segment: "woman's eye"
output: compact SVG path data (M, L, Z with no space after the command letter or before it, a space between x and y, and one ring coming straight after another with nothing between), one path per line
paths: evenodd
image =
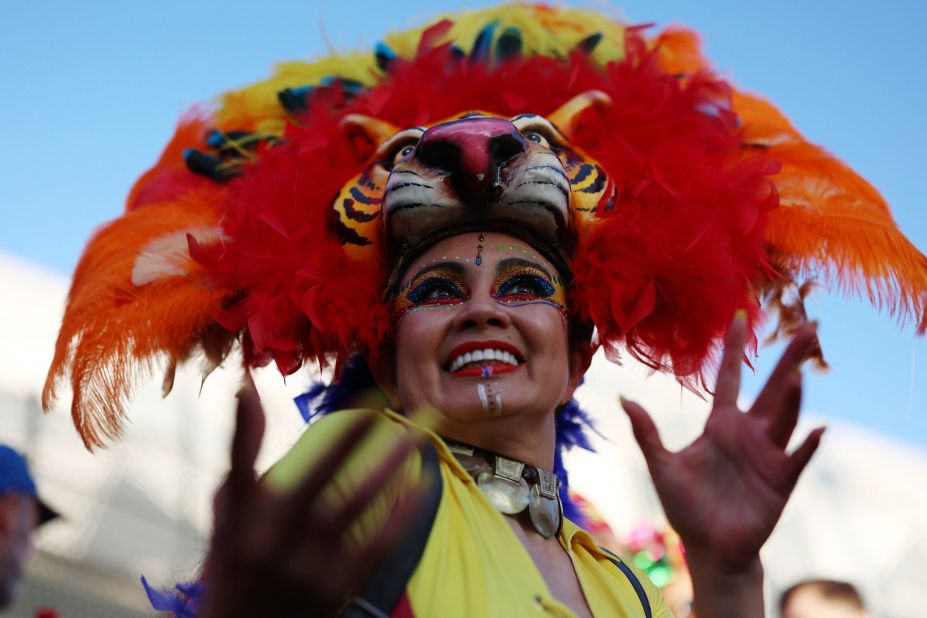
M393 165L397 164L413 153L415 149L415 146L410 144L405 146L398 150L397 150L393 160Z
M545 136L540 133L536 131L528 131L524 133L524 135L526 140L530 141L545 147L550 147L549 143Z
M498 289L497 296L503 300L538 298L545 298L553 295L555 291L553 285L542 277L538 275L519 275L506 280Z
M463 299L464 294L456 284L448 280L435 278L430 278L420 283L411 290L407 295L407 299L412 303L416 305L423 304L443 304L449 302L454 302Z

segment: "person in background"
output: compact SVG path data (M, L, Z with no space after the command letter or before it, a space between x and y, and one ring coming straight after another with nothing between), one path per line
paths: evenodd
M37 527L58 516L38 497L36 485L31 475L25 458L18 452L6 445L0 445L0 610L10 606L15 596L16 590L24 572L26 562L32 546L32 534Z
M869 618L870 614L866 610L862 596L855 586L847 582L824 579L811 579L796 583L785 591L780 598L779 608L782 618Z

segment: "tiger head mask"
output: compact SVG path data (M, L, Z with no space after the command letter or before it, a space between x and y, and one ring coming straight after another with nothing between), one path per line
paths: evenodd
M600 208L610 208L611 184L600 166L570 143L569 135L577 117L591 106L609 104L608 96L592 90L574 98L547 117L526 113L508 119L484 112L469 112L425 127L399 128L369 116L349 115L341 122L346 131L358 131L377 146L371 162L343 188L332 206L337 216L336 232L350 254L361 257L366 249L382 238L390 261L401 265L438 240L466 231L491 229L510 233L532 242L557 265L565 270L578 230Z

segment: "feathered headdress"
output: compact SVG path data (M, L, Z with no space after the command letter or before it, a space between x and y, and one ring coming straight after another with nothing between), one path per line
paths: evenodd
M571 314L593 323L607 349L623 348L650 366L696 385L735 310L746 309L752 329L760 325L763 299L779 310L786 330L804 316L799 300L785 302L787 288L815 277L848 292L864 294L922 333L927 329L927 259L899 232L881 195L863 179L819 147L807 142L770 102L738 91L711 71L692 32L673 28L654 36L591 12L518 4L453 16L426 28L390 36L369 55L336 55L311 63L284 63L268 81L224 95L213 112L195 111L184 117L159 162L134 185L124 214L93 236L76 270L42 404L49 408L62 379L72 383L74 421L88 448L118 434L133 382L155 370L165 370L165 390L169 390L176 365L202 352L207 374L239 343L250 367L274 362L287 375L306 362L338 363L359 350L374 354L391 330L384 290L392 265L381 231L382 188L374 177L380 142L370 136L385 128L423 127L474 109L509 119L528 113L562 119L558 127L588 168L576 167L574 190L596 193L568 253L573 277L569 301Z

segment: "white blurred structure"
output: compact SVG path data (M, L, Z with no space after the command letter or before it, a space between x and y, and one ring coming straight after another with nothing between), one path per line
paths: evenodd
M26 587L13 615L32 616L36 607L51 606L68 618L152 615L137 577L143 573L151 582L164 585L194 576L207 543L212 492L225 470L238 375L233 371L217 372L201 386L195 366L179 373L172 395L161 399L158 378L138 391L123 438L105 450L88 454L70 422L66 392L53 414L40 415L37 401L53 349L67 288L67 279L0 253L0 287L5 293L0 312L5 335L0 341L0 440L28 453L43 497L65 516L39 532ZM910 618L924 615L927 599L927 453L830 420L830 430L765 550L769 602L773 603L782 589L805 577L845 578L861 587L875 617ZM661 522L662 515L640 454L616 401L619 391L652 411L668 446L678 449L698 434L708 406L665 376L653 376L634 363L620 369L597 357L578 396L598 420L597 454L575 453L569 459L572 486L596 505L616 532L629 531L640 521ZM293 443L304 426L290 398L309 382L308 375L286 383L270 370L257 378L269 414L268 434L258 466L266 467ZM804 420L797 433L802 436L820 419Z
M195 365L180 372L172 393L162 400L157 378L138 390L123 437L107 448L90 454L84 447L71 421L66 387L53 413L42 415L38 401L53 351L67 292L67 279L0 253L0 284L7 294L0 308L5 334L0 343L0 440L27 453L43 497L64 515L39 531L26 583L13 615L32 616L35 608L48 605L67 617L140 616L152 614L138 577L143 574L154 584L167 585L194 577L205 551L210 523L212 494L226 469L238 376L232 371L217 371L202 386ZM304 425L277 375L262 373L256 377L267 406L281 411L274 415L258 465L266 468L295 441ZM296 391L302 385L289 381Z

